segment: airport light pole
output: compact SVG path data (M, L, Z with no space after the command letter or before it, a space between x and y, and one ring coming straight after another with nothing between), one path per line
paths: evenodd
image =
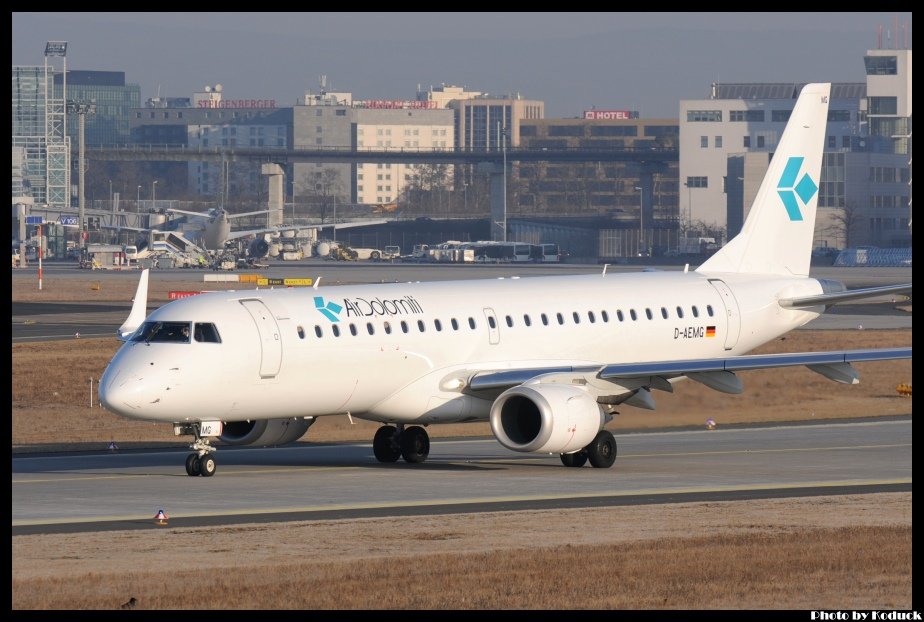
M153 182L152 180L152 210L156 210L156 185L158 182L158 180L154 180Z
M85 168L85 119L87 114L92 114L96 112L95 99L88 102L66 101L66 112L78 115L78 222L79 248L85 248Z
M136 207L136 211L140 212L141 211L140 206L140 194L142 187L143 186L139 185L137 187Z

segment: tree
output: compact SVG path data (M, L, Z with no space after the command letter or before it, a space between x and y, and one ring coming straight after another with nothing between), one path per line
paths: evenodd
M835 209L830 211L829 218L831 223L827 229L835 229L834 233L836 238L839 232L844 240L844 247L849 248L854 246L858 227L861 221L861 213L855 201L846 201L843 208Z

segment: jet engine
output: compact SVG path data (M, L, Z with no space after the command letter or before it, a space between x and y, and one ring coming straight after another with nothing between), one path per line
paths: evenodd
M247 251L249 256L253 258L263 258L269 253L270 247L269 243L262 237L258 237L249 243Z
M230 445L248 445L271 446L282 445L296 441L303 436L315 419L293 418L257 420L224 423L220 440L224 443Z
M494 402L490 412L490 424L495 437L505 447L519 452L569 453L579 450L590 444L605 423L605 416L593 396L583 389L569 384L538 384L520 385L503 392Z

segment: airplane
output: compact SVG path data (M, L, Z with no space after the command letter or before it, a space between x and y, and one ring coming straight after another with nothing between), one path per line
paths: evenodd
M175 434L193 436L185 466L189 476L212 476L216 470L214 439L230 445L278 445L298 440L320 416L344 415L382 423L372 442L377 461L421 463L429 456L428 425L487 420L498 443L513 451L559 455L564 466L609 468L617 457L616 439L605 427L622 404L654 410L656 391L671 392L683 378L732 395L744 391L739 372L801 365L835 382L854 384L860 380L854 362L912 358L911 347L753 355L745 353L819 317L830 305L856 299L911 292L911 283L847 291L841 282L808 277L831 84L807 84L802 90L742 231L695 270L569 275L459 281L403 283L211 292L171 302L146 315L148 271L142 272L131 312L116 334L124 342L100 379L99 398L110 412L133 419L173 423Z
M247 253L250 257L259 258L265 257L271 248L265 238L265 234L279 234L284 231L294 229L302 230L329 227L340 229L385 223L386 219L380 219L325 225L308 225L295 227L291 225L277 225L247 230L232 230L232 220L240 218L269 213L273 210L262 210L232 214L222 207L218 207L202 212L189 211L173 208L169 208L164 211L204 220L201 228L194 236L196 243L206 251L221 251L230 242L241 238L254 237L247 245ZM150 240L150 229L121 226L109 228L147 233Z

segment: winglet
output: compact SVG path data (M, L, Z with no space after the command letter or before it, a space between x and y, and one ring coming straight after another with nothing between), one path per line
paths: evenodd
M133 300L133 304L129 315L125 322L121 325L117 332L118 338L123 341L127 341L130 336L140 327L147 315L147 297L148 291L149 269L144 269L141 274L141 277Z

